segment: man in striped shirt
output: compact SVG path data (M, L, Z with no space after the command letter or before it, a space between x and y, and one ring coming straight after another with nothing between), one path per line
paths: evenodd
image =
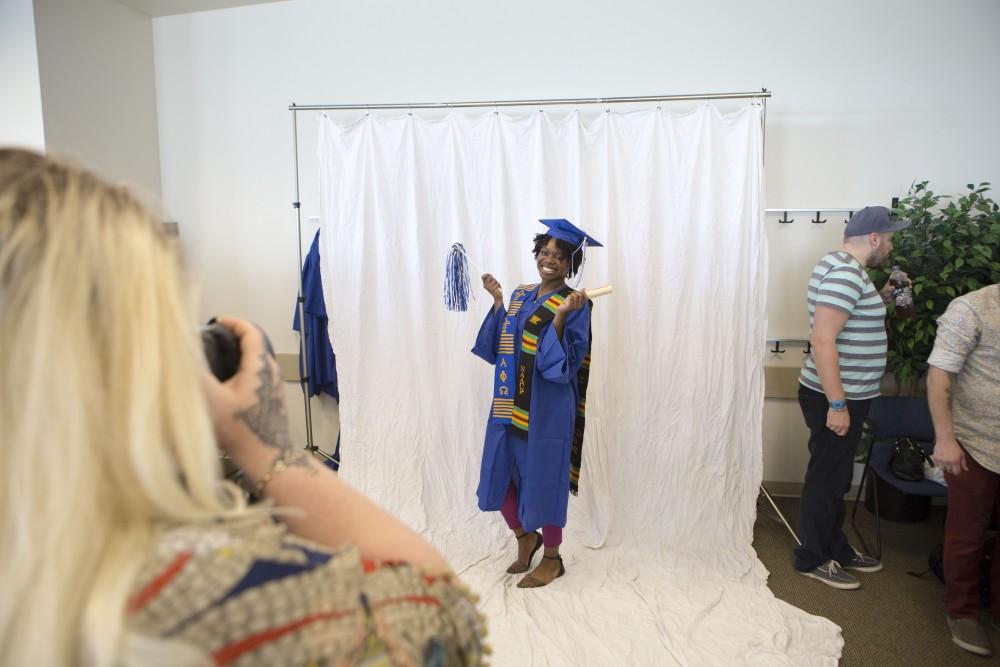
M809 445L810 455L801 498L799 525L802 542L795 555L795 568L803 574L839 589L857 589L861 583L847 571L875 572L882 568L880 561L852 549L842 529L845 513L844 497L852 481L854 456L871 400L878 395L886 363L885 303L891 298L892 288L888 283L879 291L871 282L865 268L880 266L892 250L892 233L910 225L909 221L891 219L889 209L876 205L856 212L847 225L842 248L825 255L817 264L809 280L808 300L812 352L805 361L800 375L799 402L810 433Z

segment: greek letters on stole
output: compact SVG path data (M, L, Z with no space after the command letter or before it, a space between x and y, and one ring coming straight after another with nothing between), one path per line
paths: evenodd
M493 403L490 422L508 425L526 437L530 428L531 388L537 348L545 326L553 320L559 306L573 290L568 285L547 298L528 319L520 340L520 358L515 369L514 362L516 319L526 297L535 289L536 285L520 285L512 296L511 303L502 325L499 341L495 371ZM590 352L592 334L588 330L588 349L577 375L579 398L573 432L570 462L570 490L575 496L578 492L585 420L586 392L589 378ZM592 308L592 301L586 305Z

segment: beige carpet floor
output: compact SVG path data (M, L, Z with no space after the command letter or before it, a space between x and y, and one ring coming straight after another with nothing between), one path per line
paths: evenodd
M944 507L933 507L930 517L923 523L899 523L882 520L884 570L874 574L857 574L863 585L856 591L839 591L799 575L792 566L793 539L762 497L754 533L754 547L770 573L769 585L777 597L810 613L826 617L841 626L845 643L841 664L845 667L889 667L902 666L955 667L1000 663L1000 657L984 658L967 653L952 643L941 599L943 584L930 573L920 579L906 572L927 570L927 555L943 538ZM870 545L874 540L874 518L862 505L858 511L858 525ZM792 526L797 527L798 498L775 498L777 504ZM1000 634L986 624L995 650L1000 652ZM861 548L848 522L847 533L855 547Z

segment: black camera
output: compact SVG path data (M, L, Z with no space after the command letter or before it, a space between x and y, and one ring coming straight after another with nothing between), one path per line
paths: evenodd
M219 323L212 323L202 328L201 335L205 356L212 373L221 383L235 375L239 368L240 360L240 354L239 341L234 333Z
M232 331L213 320L201 329L201 335L205 356L210 369L215 377L222 383L232 377L239 369L241 355L239 340ZM275 354L271 343L265 332L258 326L267 352L274 358Z

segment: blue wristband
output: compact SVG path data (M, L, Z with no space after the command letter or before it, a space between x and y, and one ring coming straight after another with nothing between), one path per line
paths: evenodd
M837 400L829 402L830 409L836 412L840 412L845 410L847 406L845 400Z

